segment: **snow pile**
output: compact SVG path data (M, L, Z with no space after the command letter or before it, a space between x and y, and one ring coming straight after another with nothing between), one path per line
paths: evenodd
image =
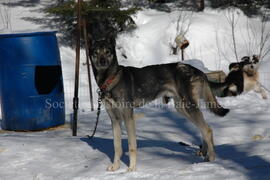
M233 48L231 31L231 27L227 19L229 17L233 14L237 22L235 33L237 50L239 60L242 56L257 54L259 53L259 42L261 23L259 18L248 18L239 10L232 11L207 9L202 13L194 13L191 17L191 25L185 37L189 40L190 45L186 50L186 59L198 59L202 61L209 70L222 70L228 73L228 64L236 60ZM133 18L138 26L138 28L132 32L123 34L118 37L118 45L120 49L118 55L120 63L127 66L132 66L141 67L152 64L162 64L164 63L180 61L180 56L172 56L170 45L174 43L174 40L177 34L177 21L180 15L179 11L174 11L170 13L162 12L155 10L150 10L146 9L138 12L139 13ZM264 63L269 63L270 56L263 58ZM253 31L257 33L256 36L251 34ZM121 56L122 52L127 58ZM190 12L182 12L182 14L188 13ZM270 28L268 22L267 29Z

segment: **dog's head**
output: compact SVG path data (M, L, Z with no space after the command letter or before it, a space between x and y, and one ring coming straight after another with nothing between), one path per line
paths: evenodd
M229 71L236 71L240 70L241 66L240 67L240 63L231 63L229 66Z
M244 65L249 63L250 61L250 57L249 56L245 56L243 57L242 57L240 62L235 62L230 64L229 66L229 70L232 71L237 71L242 69Z
M253 55L252 58L248 56L246 56L242 57L240 62L231 63L229 66L229 70L232 71L242 70L246 72L248 72L252 74L258 70L259 62L259 56L255 55Z
M249 61L244 61L243 64L243 71L248 75L252 76L252 75L256 74L259 67L259 56L255 55L253 55L252 58L249 58Z
M116 56L114 44L112 44L112 42L105 39L103 40L101 40L92 42L91 48L90 51L92 63L97 70L105 70L109 68L112 64L115 59Z

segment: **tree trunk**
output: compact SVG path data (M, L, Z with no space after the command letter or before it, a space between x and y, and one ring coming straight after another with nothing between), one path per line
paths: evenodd
M157 3L166 3L166 0L156 0Z
M184 60L184 49L181 49L181 58L183 62Z
M205 1L203 0L199 0L199 6L198 11L203 11L205 7Z

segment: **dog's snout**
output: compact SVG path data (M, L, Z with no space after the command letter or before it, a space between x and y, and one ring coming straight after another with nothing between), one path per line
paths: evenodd
M100 65L105 66L106 64L106 58L102 57L101 56L99 63L100 61Z
M250 66L252 70L254 67L252 64L251 66Z
M106 61L105 58L101 58L100 61L101 64L105 64Z

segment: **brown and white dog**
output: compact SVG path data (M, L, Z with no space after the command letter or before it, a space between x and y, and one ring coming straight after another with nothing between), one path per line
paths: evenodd
M240 62L230 63L229 68L230 72L226 78L224 83L210 83L210 85L212 89L217 96L223 97L232 96L236 96L244 92L247 92L253 90L261 94L263 99L267 99L267 95L265 91L262 87L260 82L259 81L259 74L258 70L259 66L259 56L253 54L252 58L248 56L243 57Z

